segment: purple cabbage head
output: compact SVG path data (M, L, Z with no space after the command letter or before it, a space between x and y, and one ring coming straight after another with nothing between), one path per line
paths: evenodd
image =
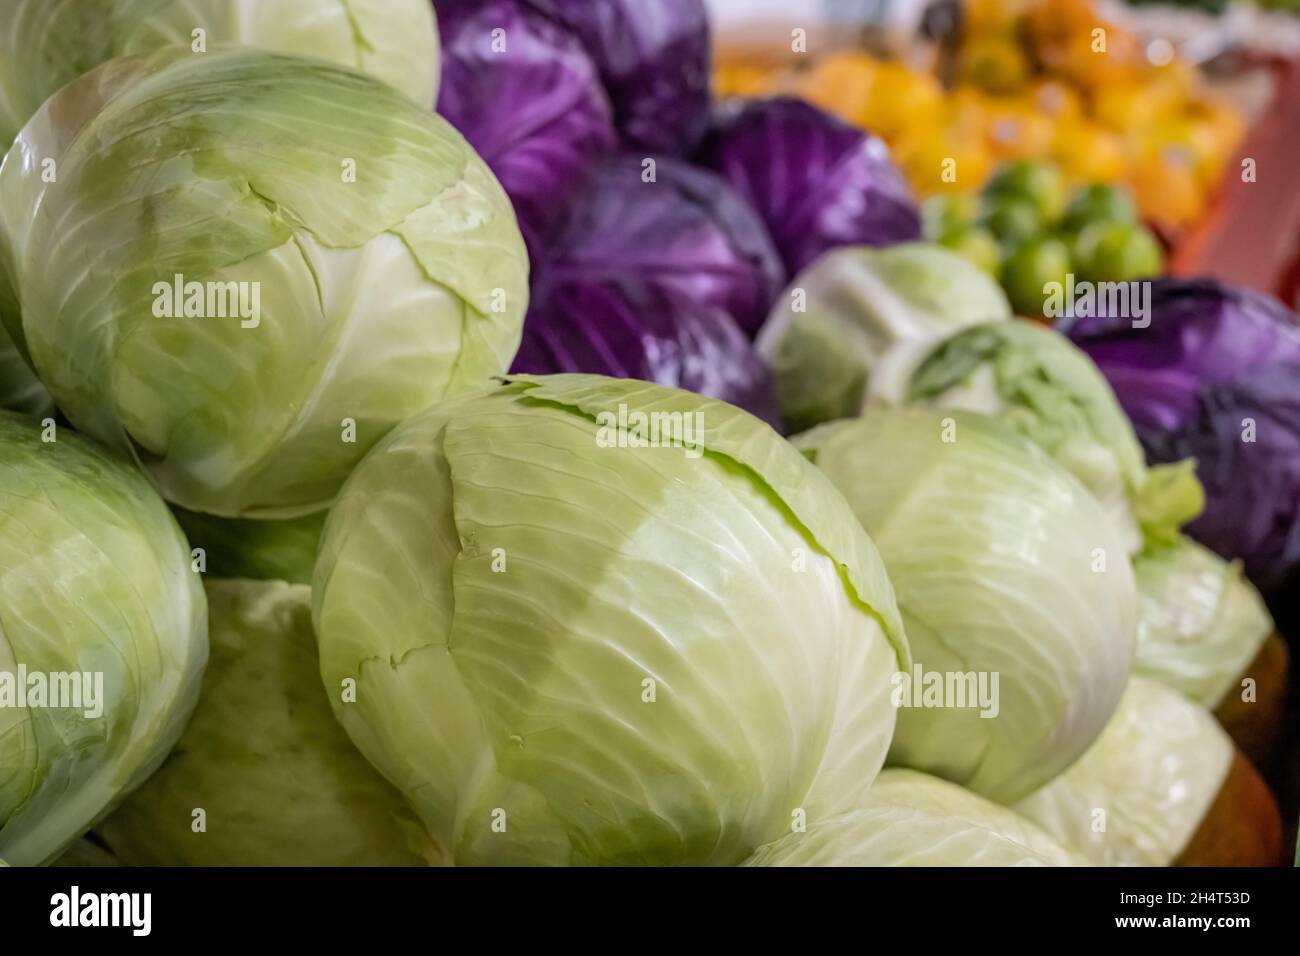
M616 124L627 146L655 153L682 155L693 149L707 127L710 107L711 43L705 0L526 0L577 34L597 65L614 109Z
M1066 333L1103 371L1132 421L1151 462L1194 458L1207 497L1206 511L1186 528L1191 535L1226 558L1241 558L1252 581L1269 593L1300 563L1300 332L1291 313L1271 298L1208 280L1162 279L1152 281L1148 328L1134 328L1131 317L1103 316L1074 319Z
M908 182L892 161L885 142L800 99L775 98L724 104L701 149L699 160L725 177L762 216L790 274L797 273L825 251L840 246L884 246L921 238L921 218Z
M524 339L511 371L540 374L581 371L649 381L692 391L737 405L780 429L773 379L751 344L724 309L692 300L673 287L629 280L568 278L547 283L535 296L526 321Z
M739 196L714 174L665 157L656 160L652 182L641 158L628 155L604 163L576 203L561 235L535 267L532 299L515 372L579 371L646 379L693 390L739 405L772 422L776 421L769 377L749 343L786 278L761 221Z
M526 243L534 259L562 219L569 203L600 161L614 150L617 140L610 107L596 67L579 40L561 25L519 0L445 0L437 6L442 45L442 74L437 111L456 127L493 170L512 200Z

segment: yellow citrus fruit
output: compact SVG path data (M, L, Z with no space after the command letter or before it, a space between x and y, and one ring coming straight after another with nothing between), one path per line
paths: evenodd
M1123 83L1110 85L1098 91L1094 98L1093 116L1099 122L1119 132L1130 132L1148 129L1178 108L1178 100L1172 91L1162 86L1137 83Z
M839 116L846 121L858 125L863 125L866 106L878 64L876 60L866 54L854 52L832 55L822 60L798 83L797 92L808 101Z
M1119 182L1128 175L1128 161L1123 139L1117 134L1094 123L1082 119L1074 121L1063 121L1056 124L1051 155L1073 182Z
M943 90L937 78L932 75L911 70L902 64L893 62L879 62L874 70L873 78L859 122L868 129L891 141L909 127L936 125L941 115L944 103Z
M1035 83L1031 93L1031 100L1033 107L1058 121L1080 121L1083 116L1083 104L1079 93L1072 87L1056 79L1049 78Z
M1199 182L1193 159L1186 151L1176 147L1168 147L1161 151L1141 158L1136 162L1131 181L1142 217L1167 229L1179 229L1189 226L1199 219L1206 205L1206 194Z
M1031 69L1029 58L1014 35L998 33L978 38L964 47L960 56L959 74L963 81L995 93L1011 93L1020 90L1028 81Z
M1016 98L1003 98L989 101L986 113L985 139L992 154L999 159L1044 157L1050 152L1054 134L1054 124L1052 118L1034 107L1032 103Z
M956 130L918 127L903 134L893 149L895 158L907 175L917 193L923 197L942 192L973 192L983 185L994 165L993 158L980 139L960 135Z

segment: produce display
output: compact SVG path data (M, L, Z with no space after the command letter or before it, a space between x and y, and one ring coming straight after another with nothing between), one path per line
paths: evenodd
M760 53L718 24L726 0L0 0L0 781L0 867L120 867L823 866L1278 866L1291 861L1300 806L1300 740L1288 646L1300 637L1300 317L1270 289L1185 273L1195 235L1222 207L1256 115L1224 91L1249 49L1212 57L1091 0L966 0L911 26L767 24Z

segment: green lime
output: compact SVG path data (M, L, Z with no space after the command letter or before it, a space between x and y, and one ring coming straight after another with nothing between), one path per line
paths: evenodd
M979 223L1006 246L1013 247L1024 241L1038 236L1043 230L1044 223L1037 207L1026 199L1008 197L990 197L983 202Z
M1074 192L1066 209L1063 226L1066 231L1077 232L1094 222L1106 222L1130 224L1137 222L1137 210L1131 194L1126 188L1106 183L1094 183L1080 187Z
M1120 282L1159 275L1163 268L1163 252L1160 244L1153 234L1139 223L1096 222L1085 227L1079 234L1074 247L1081 277L1092 282Z
M940 240L941 244L963 256L983 270L996 277L999 273L1000 261L1000 247L994 235L987 229L977 226L969 226L949 233Z
M923 203L921 209L923 236L929 241L938 241L951 233L959 231L973 224L978 212L978 199L974 194L949 193L932 196Z
M1008 254L1002 263L1001 282L1013 307L1018 315L1032 318L1044 316L1044 301L1049 293L1047 287L1049 283L1060 283L1063 289L1072 266L1068 245L1056 238L1037 238L1023 242Z
M990 178L983 188L984 195L990 198L1016 198L1030 203L1036 208L1040 221L1048 225L1057 223L1065 208L1067 199L1067 189L1064 177L1056 166L1048 162L1029 160L1016 160L1001 166Z

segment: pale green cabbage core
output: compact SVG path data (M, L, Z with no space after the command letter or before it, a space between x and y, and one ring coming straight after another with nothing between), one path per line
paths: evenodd
M824 819L806 821L806 827L761 848L745 862L745 866L1085 866L1087 861L1068 850L1034 824L1009 809L944 780L910 770L890 769L881 772L860 808Z
M426 0L6 0L0 25L0 148L6 148L51 93L111 58L169 48L188 51L227 43L320 59L360 70L388 83L427 109L434 106L439 78L438 36L432 4Z
M365 761L334 717L321 683L308 587L283 583L209 579L206 586L211 616L211 657L195 712L172 756L138 791L96 828L96 834L123 864L138 866L415 866L437 861L436 850L401 795ZM196 826L195 807L203 810L202 825Z
M901 713L888 761L949 779L1004 804L1024 796L1063 770L1093 742L1116 707L1131 666L1137 623L1137 600L1132 571L1121 540L1088 491L1035 444L991 420L969 412L911 408L874 410L864 418L822 426L794 440L842 492L879 549L893 583L917 666L896 689Z
M0 705L0 854L17 866L48 863L155 769L176 741L193 707L207 653L206 601L185 540L163 502L139 472L65 429L50 443L37 424L0 412L0 675L44 675L91 674L90 687L102 679L102 698L91 708Z
M757 348L773 370L783 419L792 432L858 413L875 366L888 349L899 342L931 342L953 329L984 321L1011 318L1012 311L1002 290L987 274L962 257L937 245L917 242L880 249L863 247L834 250L821 257L799 274L774 307L758 339Z
M983 324L956 332L939 342L903 343L885 356L872 379L865 407L906 404L969 410L991 415L1042 447L1090 490L1121 535L1130 554L1138 552L1146 542L1166 543L1175 539L1179 526L1199 515L1205 497L1190 462L1148 469L1133 429L1103 375L1085 354L1058 333L1025 319Z
M363 753L407 796L435 838L459 864L735 864L783 832L797 811L827 815L863 796L883 761L894 722L888 676L909 658L891 587L875 549L830 483L766 425L732 406L651 384L592 376L512 377L507 384L442 404L395 429L352 474L327 522L313 591L322 675L337 715ZM617 447L635 433L617 424L620 405L629 413L699 415L705 429L696 457L679 447ZM347 681L356 681L356 703L342 700Z
M1168 685L1207 709L1214 709L1228 696L1275 628L1260 594L1245 578L1239 562L1229 562L1189 539L1180 538L1175 545L1151 549L1135 558L1134 567L1140 601L1140 619L1134 672Z
M527 257L510 202L484 163L447 123L373 79L326 64L229 48L202 55L168 52L110 62L60 91L28 124L0 168L0 253L22 311L0 299L0 316L67 417L79 428L140 457L168 499L196 511L232 517L289 517L326 508L355 463L389 428L427 406L506 370L518 347L527 300ZM260 319L208 314L207 284L260 297ZM166 316L177 277L204 285L203 316ZM56 159L57 183L45 182L43 160Z
M1110 724L1086 754L1060 777L1014 806L1016 810L1099 865L1166 866L1173 862L1188 844L1227 776L1235 752L1232 743L1209 712L1158 683L1134 675Z

